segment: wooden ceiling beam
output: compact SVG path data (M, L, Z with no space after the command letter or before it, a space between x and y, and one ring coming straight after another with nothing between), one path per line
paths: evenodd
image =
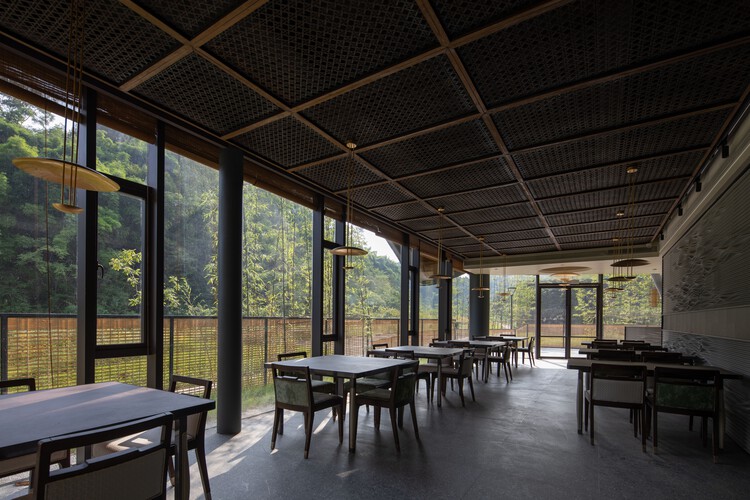
M501 153L507 156L506 161L515 179L531 207L537 215L549 237L559 251L561 248L549 226L533 195L525 182L521 173L514 160L509 154L508 148L492 119L487 113L487 109L479 92L455 49L459 45L474 40L465 37L467 41L455 45L450 42L431 4L424 0L417 0L418 5L421 11L439 42L447 49L447 56L453 68L471 99ZM557 7L567 2L545 2L545 9L540 10L528 9L524 12L534 10L534 14L528 14L532 17ZM513 24L496 23L493 28L498 31L527 19L520 17L513 17ZM486 36L493 31L489 31L479 36Z

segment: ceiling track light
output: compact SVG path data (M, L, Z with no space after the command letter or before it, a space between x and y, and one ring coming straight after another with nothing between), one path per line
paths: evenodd
M683 210L682 204L679 204L677 208L677 212L678 216L683 216L684 211Z
M696 178L695 183L695 192L701 192L702 188L701 177L699 174Z
M730 153L730 150L727 139L725 139L722 144L721 147L721 154L722 158L728 158Z

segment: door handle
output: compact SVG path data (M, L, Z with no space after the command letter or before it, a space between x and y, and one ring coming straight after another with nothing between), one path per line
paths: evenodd
M97 262L97 270L96 272L100 279L103 279L104 277L105 270L104 266ZM99 277L99 273L101 270L101 274Z

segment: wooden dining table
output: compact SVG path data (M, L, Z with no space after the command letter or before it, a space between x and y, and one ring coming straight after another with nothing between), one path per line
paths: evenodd
M187 420L189 415L211 410L216 407L213 400L115 382L105 382L45 390L9 394L0 396L0 460L36 453L38 442L42 439L119 424L167 412L172 413L179 422L175 458L175 499L189 498L189 474L187 454Z
M577 433L582 434L582 419L583 409L585 401L584 396L584 373L590 372L592 363L625 366L645 366L649 376L653 376L654 371L656 367L660 367L675 368L674 364L632 362L624 361L615 361L595 360L580 358L572 358L568 360L567 368L577 370L578 374L576 398ZM681 368L689 369L698 371L715 370L719 372L719 376L725 379L741 379L742 375L722 368L704 365L693 366L689 365L680 365ZM723 393L719 399L720 409L719 427L720 447L723 447L725 420Z
M391 351L404 352L413 352L416 358L420 359L437 360L437 374L439 386L438 391L438 407L441 407L443 390L442 383L442 361L448 358L452 358L461 354L464 350L460 348L439 347L419 346L398 346L386 349L376 349L376 351L383 352Z
M502 340L480 339L455 339L457 340L445 341L437 341L432 343L436 345L449 345L453 342L464 344L471 348L486 348L488 357L490 351L506 345L509 341ZM489 371L489 364L487 359L484 359L482 366L482 380L487 384Z
M341 355L328 355L292 360L266 363L266 367L277 366L308 366L312 375L329 376L338 379L350 379L349 416L349 451L354 452L356 448L356 422L351 416L357 408L355 403L356 389L356 379L388 371L399 366L417 366L418 362L414 360L406 360L386 358L368 357Z

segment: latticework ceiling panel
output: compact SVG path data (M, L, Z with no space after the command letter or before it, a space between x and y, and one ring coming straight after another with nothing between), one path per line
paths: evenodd
M327 0L312 2L308 0L269 1L255 12L207 44L207 50L236 67L249 78L262 84L275 95L292 105L302 102L438 45L415 3L408 0L388 0L380 2L365 0L354 0L346 2Z
M615 213L627 203L627 166L637 164L635 221L641 243L651 244L741 113L750 89L750 11L745 0L702 1L694 0L631 1L611 0L388 0L380 1L236 0L167 2L103 0L87 3L84 61L88 82L114 100L121 96L135 109L144 104L172 128L200 135L201 142L241 148L254 168L269 169L304 190L338 198L330 206L341 206L349 183L355 208L371 216L367 223L389 225L435 243L438 231L437 206L447 209L443 232L456 256L477 255L479 236L485 236L496 253L518 254L607 247L607 237L619 228ZM0 11L0 70L5 80L42 93L50 87L21 72L42 62L47 73L64 66L68 32L67 1L8 0ZM346 158L346 141L357 142L356 160Z
M247 123L256 121L277 112L278 108L262 97L200 57L190 55L180 60L162 72L138 86L133 91L196 122L214 132L223 133L231 131Z

